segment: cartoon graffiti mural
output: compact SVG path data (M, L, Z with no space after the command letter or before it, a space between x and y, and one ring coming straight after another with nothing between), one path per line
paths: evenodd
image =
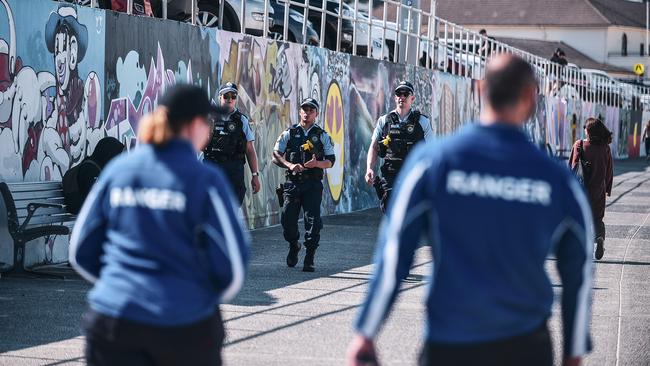
M0 30L0 57L2 66L0 88L2 95L0 99L0 150L5 158L0 165L0 177L6 181L35 180L60 180L66 171L91 153L97 141L105 136L102 127L101 95L103 87L101 81L102 63L95 57L88 57L93 53L103 53L103 12L86 9L79 15L75 7L61 6L34 7L24 2L1 0L4 14L0 13L0 17L7 19L7 27ZM34 23L31 19L40 17L44 23ZM32 42L19 42L24 39Z
M45 0L0 0L0 180L8 181L60 180L65 172L92 152L97 141L105 136L117 137L130 149L135 146L139 119L154 108L166 88L174 83L187 82L201 85L215 101L220 82L233 81L239 85L238 109L249 116L254 132L262 186L259 194L246 196L243 209L250 228L278 223L280 210L274 190L284 178L284 172L270 162L274 143L282 131L298 121L298 102L308 96L315 98L321 106L317 123L329 133L335 144L337 159L335 166L326 172L322 213L327 214L348 212L378 206L374 191L364 180L367 149L378 118L394 108L393 86L401 80L410 80L415 88L415 107L430 118L433 131L438 135L453 133L464 124L478 119L482 107L477 81L418 67L358 57L323 49L203 28L187 24L106 12L102 10L60 4ZM524 128L530 139L540 145L550 144L555 149L568 150L575 139L583 137L584 120L589 117L601 117L614 134L612 152L615 157L639 156L641 117L646 121L650 112L641 112L580 101L541 96L536 111ZM51 238L36 244L28 263L60 260L67 256L66 238ZM246 170L246 182L250 182L250 172Z

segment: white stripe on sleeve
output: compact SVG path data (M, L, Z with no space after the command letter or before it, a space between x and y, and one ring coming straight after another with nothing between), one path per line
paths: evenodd
M383 259L383 271L377 274L376 280L378 285L374 293L369 294L368 311L367 319L360 329L361 333L369 337L376 335L383 320L383 314L385 314L397 281L397 268L399 253L399 236L401 232L409 202L411 199L414 187L426 170L428 164L420 162L406 175L397 196L393 202L393 206L390 213L390 221L386 224L388 228L386 243L384 247L382 255Z
M79 247L81 238L79 237L87 224L88 215L92 206L93 206L98 197L98 192L97 185L95 185L95 189L92 189L88 195L78 215L70 237L69 252L69 261L72 266L83 278L92 283L96 283L97 279L94 275L89 272L78 263L76 257ZM86 231L92 231L95 227L86 227ZM102 223L93 223L93 226L95 226Z
M569 185L574 196L580 207L583 218L584 227L586 259L583 268L583 280L579 290L576 302L576 312L574 318L573 337L571 355L578 356L586 354L588 350L588 343L587 345L590 317L590 302L592 283L592 262L591 258L593 248L594 232L591 209L586 197L578 181L574 179L570 179Z
M233 225L238 225L238 223L233 223L228 216L224 202L214 188L210 188L208 192L212 203L217 214L224 235L227 251L227 255L231 263L232 273L232 281L224 291L221 297L222 302L230 301L240 291L244 278L244 268L242 256L239 249Z

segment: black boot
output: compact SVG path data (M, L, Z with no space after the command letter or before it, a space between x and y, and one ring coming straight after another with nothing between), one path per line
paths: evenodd
M306 250L306 254L304 260L303 271L306 272L313 272L315 271L314 262L314 258L316 250L316 248L307 248Z
M289 244L289 251L286 260L288 267L295 267L298 262L298 254L301 248L301 246L298 242L294 242Z

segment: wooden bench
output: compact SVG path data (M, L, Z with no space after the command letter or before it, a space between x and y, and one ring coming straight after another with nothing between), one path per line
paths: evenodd
M53 235L66 235L70 234L70 228L63 224L73 222L77 216L66 213L61 182L47 182L11 183L0 182L0 193L4 206L3 213L0 213L0 237L10 237L13 241L13 264L5 265L3 270L8 270L12 274L24 274L33 273L39 275L49 273L40 271L36 268L25 268L25 244L32 240ZM6 219L2 218L6 213ZM59 273L57 277L62 277Z

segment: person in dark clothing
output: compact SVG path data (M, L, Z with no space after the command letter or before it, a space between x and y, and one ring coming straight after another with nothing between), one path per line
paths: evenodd
M246 191L244 167L247 160L252 179L250 183L255 195L260 191L258 164L254 143L255 137L248 118L236 108L238 89L235 83L229 82L220 86L219 97L221 107L226 109L227 114L215 120L210 140L203 152L205 160L215 164L224 171L234 190L240 206L243 202Z
M558 93L562 87L564 82L561 81L562 69L569 64L568 63L565 52L561 48L557 48L553 54L550 59L551 62L556 64L560 66L560 67L551 68L551 64L549 67L548 74L553 76L554 78L553 82L550 86L551 90L548 92Z
M224 336L219 304L230 300L237 294L244 280L249 253L248 244L249 238L240 219L230 186L219 168L198 161L197 154L208 142L210 127L208 115L222 112L212 105L205 91L196 86L178 84L166 90L155 110L140 121L138 131L139 147L130 154L125 154L110 162L92 189L80 212L70 239L70 262L79 274L94 285L88 296L89 309L83 317L82 324L86 338L86 360L89 365L190 365L214 366L222 364L220 354Z
M286 182L282 184L282 207L281 220L284 238L289 244L289 250L286 260L287 267L294 267L298 261L298 254L300 250L298 220L301 208L304 214L305 242L306 254L304 258L303 271L308 272L315 272L314 258L320 239L320 232L322 225L320 210L323 189L322 180L324 176L324 170L332 167L335 162L335 153L333 144L329 134L316 124L319 107L318 102L312 98L305 98L300 105L300 121L284 131L278 138L274 147L272 160L275 165L285 169Z
M613 165L611 151L609 145L612 140L612 134L600 120L595 118L590 118L586 120L585 128L587 139L576 141L573 146L569 161L572 169L575 169L579 159L579 150L582 149L582 156L584 161L588 162L590 166L585 184L592 211L595 229L595 235L596 247L595 256L599 261L604 256L605 226L603 220L605 212L606 202L606 196L611 196L612 185L613 181Z
M87 196L102 170L111 160L123 152L125 145L115 138L113 137L105 137L99 141L89 159L92 163L81 162L77 178L80 192L80 193L84 200Z
M407 81L402 81L394 88L394 97L396 108L378 119L370 144L368 148L365 179L368 184L374 186L378 197L381 211L385 214L394 183L404 161L411 150L421 141L429 141L433 139L433 133L430 121L428 117L412 107L415 100L415 91L413 85ZM380 169L381 177L375 175L375 167L379 156L384 160Z

